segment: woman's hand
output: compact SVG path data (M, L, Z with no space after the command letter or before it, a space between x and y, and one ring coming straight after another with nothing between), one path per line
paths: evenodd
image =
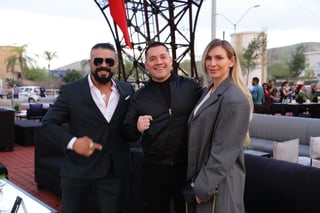
M197 204L201 204L203 202L200 200L201 199L196 196L196 200ZM194 189L195 184L193 181L191 184L192 189L193 187Z

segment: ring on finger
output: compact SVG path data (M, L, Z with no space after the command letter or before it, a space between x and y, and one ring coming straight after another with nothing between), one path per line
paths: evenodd
M90 149L93 148L94 145L92 141L89 146Z

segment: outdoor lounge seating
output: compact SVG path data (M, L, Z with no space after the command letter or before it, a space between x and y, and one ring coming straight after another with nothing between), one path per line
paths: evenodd
M47 111L47 109L43 108L43 104L39 103L31 103L33 104L29 104L29 108L27 110L27 119L37 120L41 121L44 117Z
M44 134L42 128L36 128L35 131L35 170L34 168L35 174L35 181L39 189L44 188L58 195L61 195L60 182L60 171L62 167L64 159L64 155L63 151L53 144L49 140ZM67 124L66 127L67 129Z
M246 175L245 190L244 197L246 213L320 213L320 208L318 196L320 189L320 169L280 160L247 154L245 156Z
M250 148L256 150L270 153L271 155L273 152L273 142L283 142L298 138L300 143L299 144L299 156L309 157L310 147L309 145L310 141L310 137L320 136L320 119L305 118L301 117L285 116L280 116L260 114L254 113L253 118L249 126L250 138L251 136Z
M318 197L316 196L320 190L320 169L265 157L257 156L250 154L245 154L246 177L244 198L246 213L285 213L283 212L298 213L305 212L312 213L316 213L320 212L320 205L318 205ZM52 145L42 133L40 127L37 131L37 140L35 150L35 177L38 187L47 189L61 196L60 187L60 169L62 166L64 157L63 152ZM140 148L132 149L133 157L133 171L131 176L126 183L129 184L126 193L126 199L134 213L140 213L142 208L141 189L141 170L143 154Z
M14 126L14 120L15 114L14 110L8 109L0 109L0 130L1 134L0 147L0 151L3 150L13 151L15 139Z

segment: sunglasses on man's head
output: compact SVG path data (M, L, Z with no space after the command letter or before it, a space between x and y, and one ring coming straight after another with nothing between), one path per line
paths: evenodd
M103 59L107 65L107 66L111 67L115 65L115 60L111 58L94 58L93 62L95 66L101 66L103 63Z

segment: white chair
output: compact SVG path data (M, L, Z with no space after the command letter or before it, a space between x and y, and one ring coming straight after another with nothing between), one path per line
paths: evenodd
M310 154L309 152L310 158L310 166L313 166L313 159L318 160L320 160L320 137L310 137Z
M292 140L280 142L273 142L273 158L280 160L289 161L289 162L298 163L299 155L299 140L298 138Z

